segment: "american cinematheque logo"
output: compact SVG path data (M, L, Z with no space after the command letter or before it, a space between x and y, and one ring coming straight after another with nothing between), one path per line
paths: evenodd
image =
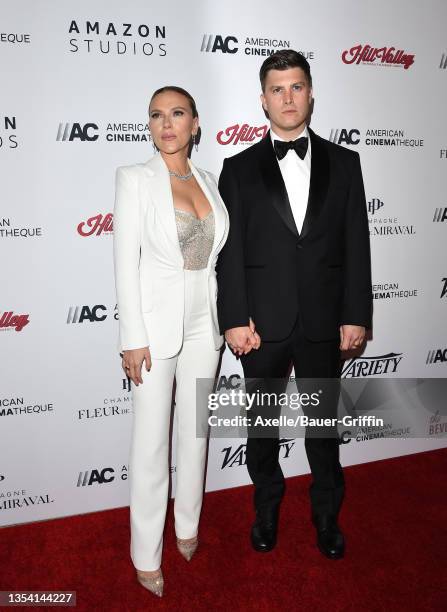
M73 19L68 26L69 44L68 51L72 53L93 54L101 55L152 56L163 57L167 55L166 25L138 24L126 22L86 21Z
M222 145L227 145L231 144L250 145L259 140L260 140L266 136L268 129L268 125L257 126L251 126L246 123L241 124L237 123L218 132L216 136L217 142Z
M96 122L88 122L84 123L78 122L59 122L56 136L56 141L61 142L95 142L99 140L111 143L114 142L127 142L131 143L142 142L146 143L149 142L149 132L147 123L139 122L107 122L103 128Z
M414 62L414 54L407 53L403 50L392 47L373 47L368 44L358 44L342 52L341 56L342 60L345 64L360 64L384 67L403 67L406 71Z
M0 397L0 417L13 416L48 413L54 411L54 407L53 403L37 403L33 404L32 402L28 403L24 397Z
M240 51L247 55L262 56L268 56L281 49L290 49L292 46L290 40L266 37L267 36L249 36L243 35L239 37L233 34L209 33L205 33L202 37L200 51L208 53L220 53L233 55ZM308 60L314 59L315 52L310 50L305 51L298 51Z
M342 145L353 146L361 144L368 146L387 147L405 147L416 148L424 146L424 139L409 137L403 129L375 128L368 128L363 139L359 128L344 128L331 128L328 139L336 144Z

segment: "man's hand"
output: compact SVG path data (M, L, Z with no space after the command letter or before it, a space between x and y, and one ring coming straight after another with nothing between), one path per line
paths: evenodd
M126 350L123 351L122 366L127 376L133 381L136 386L143 383L141 372L143 362L145 362L147 372L151 369L151 358L149 348L145 346L145 348Z
M340 350L344 351L361 347L365 339L365 327L361 326L351 325L341 325L340 328Z
M249 353L253 348L258 349L260 345L261 341L259 334L255 330L255 326L251 318L249 326L244 326L232 328L225 332L225 338L232 351L238 356Z

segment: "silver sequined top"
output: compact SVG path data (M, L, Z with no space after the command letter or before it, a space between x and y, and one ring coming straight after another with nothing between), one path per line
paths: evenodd
M206 268L213 244L214 238L214 215L212 211L203 219L199 219L194 215L186 211L175 209L175 216L178 236L180 247L184 260L184 269L191 270L198 270Z

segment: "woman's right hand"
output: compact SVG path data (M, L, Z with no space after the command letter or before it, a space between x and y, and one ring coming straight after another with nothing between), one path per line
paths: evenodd
M126 375L133 381L136 386L143 383L141 372L143 362L145 362L146 371L150 371L151 367L151 359L149 347L144 348L125 350L123 351L122 366Z

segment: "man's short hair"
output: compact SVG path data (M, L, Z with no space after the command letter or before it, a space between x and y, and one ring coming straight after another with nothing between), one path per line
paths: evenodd
M307 60L302 54L290 49L283 49L277 51L268 57L263 63L260 69L259 76L263 93L265 90L265 82L267 74L270 70L285 70L291 68L298 67L302 69L308 80L309 86L312 86L312 80L309 62Z

